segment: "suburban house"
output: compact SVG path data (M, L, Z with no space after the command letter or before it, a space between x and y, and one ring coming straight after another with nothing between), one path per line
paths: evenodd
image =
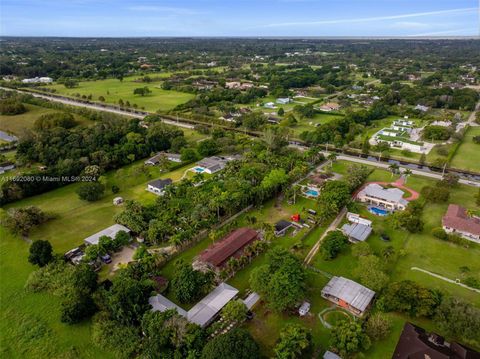
M159 179L149 182L147 186L147 190L155 194L159 195L163 195L165 187L172 184L172 180L169 178L165 179Z
M292 100L289 98L277 98L276 101L277 104L280 104L285 105L291 102Z
M320 110L328 112L332 111L336 111L340 109L340 105L337 103L332 103L330 102L325 104L321 106L320 105Z
M330 280L321 292L322 297L347 310L357 316L362 316L368 308L372 301L375 295L375 292L347 278L334 276Z
M400 337L392 357L392 359L411 359L418 358L441 359L480 359L480 353L462 345L456 342L447 343L443 337L434 333L428 333L422 328L407 322L404 326Z
M224 168L225 168L226 164L229 160L229 159L222 157L217 156L213 156L211 157L207 157L198 162L195 168L195 171L200 173L204 172L210 174L216 173Z
M354 243L361 242L365 241L368 238L372 231L372 227L359 223L353 223L351 224L345 224L341 227L341 231L347 236L350 241Z
M235 122L235 117L230 113L224 115L220 117L219 118L219 119L227 122Z
M205 268L216 270L222 268L228 260L232 257L240 255L245 247L255 241L260 239L257 231L247 227L243 227L235 230L219 241L216 242L201 253L197 258L194 264L194 267L200 269Z
M422 112L426 112L430 109L428 108L430 107L426 106L420 104L417 104L414 109Z
M342 359L341 357L334 353L329 351L326 351L323 356L323 359Z
M276 108L274 103L272 102L268 102L263 105L265 106L263 107L272 109Z
M275 236L281 236L285 235L286 231L292 226L293 226L293 223L289 221L283 220L281 220L274 224L274 232Z
M217 316L225 305L233 299L235 298L239 291L235 288L225 283L220 283L215 289L202 299L194 306L190 310L186 311L165 297L159 294L149 298L149 303L152 307L152 311L159 311L163 312L174 308L178 314L186 318L189 322L194 323L204 328L210 324Z
M88 245L97 245L99 242L100 237L107 236L111 238L112 239L114 239L118 232L123 231L127 232L125 233L130 233L130 229L120 224L115 224L111 226L84 239L85 244Z
M22 80L22 83L52 83L53 81L53 79L49 77L37 77L33 78L27 78Z
M357 199L363 202L372 204L384 207L390 210L403 210L408 206L408 201L403 198L404 192L397 188L389 188L385 189L380 185L375 183L371 183L364 187L357 195Z
M413 129L413 121L403 120L397 120L393 122L392 127L394 130L399 131L410 133Z
M0 164L0 174L3 174L8 171L15 169L15 164L10 162L8 162Z
M144 162L145 165L156 165L160 163L162 159L166 158L169 161L180 163L181 162L181 158L180 154L178 154L161 152Z
M470 216L465 208L455 204L449 204L446 214L442 217L442 226L444 230L448 233L455 233L468 240L480 243L480 218L475 216Z

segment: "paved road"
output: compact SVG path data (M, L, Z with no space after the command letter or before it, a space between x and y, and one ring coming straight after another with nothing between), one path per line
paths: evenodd
M390 164L388 163L374 161L358 157L341 154L337 154L337 160L345 160L358 163L377 167L387 169L389 168ZM424 171L416 169L412 169L412 168L399 165L400 168L405 169L410 169L413 174L427 177L440 180L443 178L441 174L437 173ZM480 182L471 180L460 179L459 182L460 183L476 187L480 187ZM323 153L327 156L328 156L328 153Z
M344 207L322 235L315 244L307 255L304 261L304 264L309 265L312 260L317 253L323 240L328 233L329 232L335 230L338 226L347 212L347 208L345 207Z
M82 107L105 112L113 113L130 117L143 119L146 115L138 114L118 109L107 107L103 107L99 105L93 104L89 104L73 100L69 100L52 96L25 91L12 89L3 87L0 87L0 89L8 91L14 91L31 95L35 97L40 98L51 101L73 106ZM163 122L167 124L185 128L193 129L195 127L193 125L174 121L166 119L162 119Z

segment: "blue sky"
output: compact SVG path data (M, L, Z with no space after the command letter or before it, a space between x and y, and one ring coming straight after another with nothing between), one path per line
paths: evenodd
M256 36L465 36L479 36L479 0L178 0L174 1L166 0L0 0L0 35L39 36Z

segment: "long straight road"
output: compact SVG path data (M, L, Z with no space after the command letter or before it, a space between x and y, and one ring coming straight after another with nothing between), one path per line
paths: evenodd
M341 154L337 154L337 160L344 160L357 163L378 167L379 168L388 169L391 164L389 163L381 162L370 160L363 158ZM413 169L407 166L402 166L400 163L399 167L403 169L408 169L412 171L412 174L414 174L431 178L440 180L443 178L442 174L420 170L418 169ZM472 180L460 179L459 183L476 187L480 187L480 182ZM324 155L328 156L329 152L324 152Z

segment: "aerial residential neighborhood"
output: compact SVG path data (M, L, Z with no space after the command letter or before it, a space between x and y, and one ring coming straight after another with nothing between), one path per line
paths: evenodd
M480 50L478 1L380 1L256 1L126 0L52 1L0 0L0 358L216 359L480 359Z

